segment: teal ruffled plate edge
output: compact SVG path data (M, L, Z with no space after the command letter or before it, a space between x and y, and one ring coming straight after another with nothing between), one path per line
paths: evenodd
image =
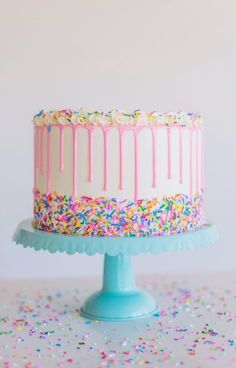
M193 249L197 247L202 247L214 244L219 236L218 231L215 225L209 224L203 226L199 229L194 231L175 235L170 235L154 237L119 237L115 238L101 237L89 237L65 235L53 233L47 233L36 230L32 227L32 219L28 219L21 222L14 233L13 240L18 244L38 250L47 250L51 253L60 252L65 252L70 255L77 253L86 253L87 255L102 254L107 254L111 256L122 254L136 255L140 253L146 253L157 254L161 252L168 252L185 249Z

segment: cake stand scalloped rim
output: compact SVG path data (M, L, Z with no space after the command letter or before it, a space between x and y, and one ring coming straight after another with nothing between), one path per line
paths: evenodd
M218 231L215 225L209 224L203 225L200 229L189 232L173 235L169 235L153 237L97 237L99 236L89 237L68 235L53 233L47 233L40 231L34 229L32 225L32 219L28 219L21 222L17 228L13 236L13 240L18 244L38 250L47 250L51 253L60 252L65 252L70 255L77 253L86 253L87 255L102 254L107 254L111 256L122 254L136 255L140 253L146 253L157 254L161 252L169 252L184 249L193 249L197 247L202 247L214 244L219 236Z

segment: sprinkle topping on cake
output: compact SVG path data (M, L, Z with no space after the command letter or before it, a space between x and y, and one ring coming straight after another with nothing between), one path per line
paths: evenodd
M82 109L76 110L67 109L61 110L50 110L48 111L42 110L33 117L33 122L36 126L49 125L91 125L102 126L106 125L111 126L121 125L132 126L141 125L164 126L182 126L195 127L201 125L202 121L201 115L198 113L178 111L180 112L158 112L154 111L150 113L147 113L140 110L136 110L132 113L127 113L121 110L113 109L107 112L93 111L95 112L87 112L81 108Z

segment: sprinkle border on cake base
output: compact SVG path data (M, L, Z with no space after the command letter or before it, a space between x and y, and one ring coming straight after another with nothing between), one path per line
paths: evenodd
M196 194L191 200L189 196L179 193L172 196L164 196L161 198L130 200L126 199L121 201L114 198L109 199L104 197L95 198L85 197L76 198L71 196L63 195L59 195L55 192L47 194L34 190L34 214L33 227L44 232L83 236L124 237L159 236L174 234L196 230L204 224L203 198L203 193Z

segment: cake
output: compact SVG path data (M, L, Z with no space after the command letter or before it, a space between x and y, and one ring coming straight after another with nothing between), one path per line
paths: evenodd
M204 223L203 194L205 189L204 180L204 165L201 115L196 113L174 112L161 113L157 112L147 113L137 110L130 114L116 109L106 113L98 112L87 113L82 109L75 111L69 109L57 111L41 111L34 116L34 212L33 227L39 231L81 236L123 237L162 236L182 233L199 229Z

